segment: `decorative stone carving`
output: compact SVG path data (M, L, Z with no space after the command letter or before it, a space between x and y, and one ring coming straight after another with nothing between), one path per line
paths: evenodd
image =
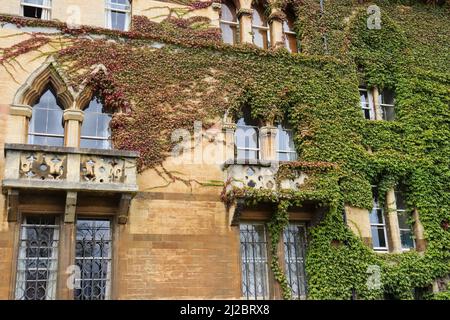
M246 187L250 187L260 189L274 189L276 184L274 179L276 171L273 167L268 166L248 165L241 165L237 164L229 167L228 171L228 175L232 180L232 185L239 188Z
M125 177L124 172L124 168L125 164L124 160L116 158L103 157L95 156L91 156L87 155L81 157L81 170L80 172L82 181L88 181L100 183L113 183L117 182L119 183L124 182Z
M48 180L55 180L64 179L66 176L66 172L65 170L67 161L67 157L64 155L40 152L36 152L32 153L22 153L20 157L20 176L23 178L33 179Z
M280 181L278 186L276 180L275 180L278 167L276 163L268 164L241 164L235 163L228 166L227 178L231 180L231 185L238 188L249 187L259 189L277 190L286 189L299 190L300 186L304 184L307 175L302 172L298 171L294 174L296 175L294 179L285 179Z

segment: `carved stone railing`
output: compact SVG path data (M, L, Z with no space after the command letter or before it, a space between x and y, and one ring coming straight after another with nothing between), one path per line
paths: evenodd
M279 166L279 162L263 161L244 162L237 160L225 162L225 167L227 171L227 178L230 182L232 187L242 188L247 187L259 189L267 189L277 191L275 190L287 189L298 190L302 184L304 184L307 175L303 172L294 170L288 179L280 177L277 180L277 174Z
M2 184L3 190L16 189L36 189L80 191L118 192L123 193L135 193L138 189L136 182L136 159L138 154L134 152L113 150L86 149L19 144L5 144L5 172Z

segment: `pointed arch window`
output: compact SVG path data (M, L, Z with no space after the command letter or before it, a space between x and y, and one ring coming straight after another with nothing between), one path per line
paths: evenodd
M264 7L261 5L252 5L253 12L252 15L252 21L253 43L260 48L266 49L270 46L269 41L269 29L266 17L264 13Z
M293 161L297 160L297 153L295 148L294 141L293 132L288 125L284 124L278 124L277 128L276 145L276 152L278 161Z
M105 111L101 103L97 98L93 98L90 102L86 109L84 111L84 118L81 129L81 133L80 148L112 149L110 123L112 118L112 114Z
M227 0L222 1L221 10L220 22L220 26L222 34L222 39L224 43L231 44L236 44L238 37L238 25L239 27L237 16L237 9L233 1Z
M285 10L286 18L283 22L283 30L285 41L285 46L288 50L288 51L292 53L296 53L300 52L299 48L300 48L296 33L294 30L294 26L295 16L292 9L289 8Z
M259 153L260 149L259 140L259 129L256 121L252 119L250 111L248 108L244 108L244 113L243 117L238 119L236 123L237 125L235 135L236 154L238 159L256 160L260 157Z
M59 146L63 146L64 144L63 108L59 104L52 88L48 87L33 107L32 115L29 126L28 139L28 143L40 145Z

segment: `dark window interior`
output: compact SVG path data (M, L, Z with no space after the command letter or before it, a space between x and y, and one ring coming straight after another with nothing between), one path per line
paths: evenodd
M41 19L42 15L42 8L40 8L29 6L25 6L23 7L24 17L35 18Z

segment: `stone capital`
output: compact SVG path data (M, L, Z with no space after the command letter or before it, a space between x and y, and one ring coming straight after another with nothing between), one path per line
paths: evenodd
M68 109L64 110L64 121L73 120L77 121L82 122L84 118L84 113L82 110L76 109Z
M242 17L243 16L249 16L251 17L253 13L254 10L249 8L243 8L239 9L237 13L237 17L238 19Z
M23 116L29 118L31 118L32 114L32 107L28 105L26 105L12 104L11 106L10 104L10 109L9 113L10 115L19 116Z
M234 123L223 123L222 128L223 131L231 130L235 131L237 127L238 126Z
M275 136L277 132L277 127L273 126L264 126L260 128L260 134L262 137L271 136Z
M268 22L271 23L274 21L277 21L281 23L285 20L286 20L286 14L284 12L280 11L274 11L269 15L268 20Z

